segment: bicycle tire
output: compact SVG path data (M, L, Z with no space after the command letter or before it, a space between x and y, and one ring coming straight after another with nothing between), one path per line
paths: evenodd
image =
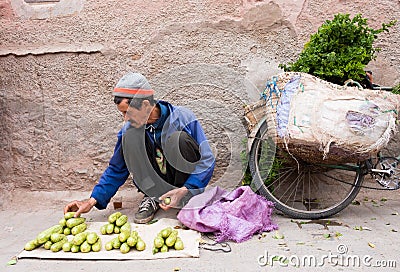
M268 128L267 121L264 121L257 132L249 154L249 167L253 178L252 189L259 194L274 203L276 209L282 212L283 214L292 218L305 219L319 219L329 217L338 213L351 204L359 192L364 178L365 172L361 171L342 170L346 172L341 174L342 169L333 168L327 165L319 165L307 163L303 161L289 162L290 155L282 148L273 145L272 138L268 134ZM327 188L343 188L344 192L337 192L340 197L336 200L329 200L333 203L324 203L320 200L323 194L328 195L324 190L324 186ZM283 198L285 193L291 188L295 195L289 199ZM307 198L304 197L304 191L308 191L309 199L308 203L304 202ZM265 158L265 154L271 154L274 153L274 158ZM282 165L278 167L274 166L274 163L279 165L279 159L282 159ZM324 175L324 179L316 179L319 175ZM290 166L293 171L297 169L297 173L288 171ZM276 148L276 150L264 151L272 147ZM307 175L309 176L308 184L305 184ZM301 195L301 202L295 199ZM282 194L281 186L286 191ZM319 197L315 200L312 194ZM271 183L265 184L266 179ZM349 178L342 178L348 174ZM321 188L320 192L315 191L319 188ZM329 199L321 199L326 202ZM285 156L284 160L281 156ZM308 185L307 189L304 185Z

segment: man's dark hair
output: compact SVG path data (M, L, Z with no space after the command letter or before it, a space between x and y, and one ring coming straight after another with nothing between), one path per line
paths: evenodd
M130 107L134 107L134 108L139 110L141 107L144 100L148 100L152 106L153 105L156 103L156 102L153 95L150 96L141 98L129 98L117 96L114 97L114 103L118 105L125 99L128 99L128 103Z

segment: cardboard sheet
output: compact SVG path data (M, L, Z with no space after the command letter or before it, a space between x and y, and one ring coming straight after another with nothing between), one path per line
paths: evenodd
M191 257L199 257L199 246L201 235L199 232L192 230L186 230L181 228L177 228L179 238L180 236L184 244L184 250L179 250L171 249L169 252L153 254L152 251L154 238L156 237L156 234L164 228L169 226L173 228L177 226L181 226L181 223L175 219L163 218L152 224L135 224L131 223L132 230L136 230L141 238L146 242L146 249L143 251L137 251L136 249L132 249L126 254L121 253L119 249L115 249L108 251L104 248L105 243L106 243L118 235L117 234L107 235L100 235L100 227L108 222L87 222L88 226L87 232L96 232L102 240L102 248L100 252L76 253L60 251L58 252L53 252L42 247L29 251L24 250L17 255L18 259L28 258L49 259L71 259L94 260L123 260L146 259L178 258ZM67 239L72 240L72 234Z

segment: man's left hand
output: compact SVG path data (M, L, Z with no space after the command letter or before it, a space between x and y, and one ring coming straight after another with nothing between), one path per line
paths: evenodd
M159 198L160 202L160 208L164 209L162 210L167 210L171 208L181 208L181 199L188 193L188 189L184 186L183 187L174 189L166 193ZM167 204L163 201L167 198L171 199L169 204Z

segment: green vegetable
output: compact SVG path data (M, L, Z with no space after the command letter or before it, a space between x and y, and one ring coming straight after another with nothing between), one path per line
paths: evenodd
M71 242L72 242L72 244L76 245L80 245L86 240L88 233L86 232L81 232L83 233L78 233L78 234L74 236Z
M138 238L138 240L136 244L136 248L138 251L142 251L145 250L146 246L145 242L140 238Z
M130 232L128 231L121 231L123 232L119 233L118 238L121 243L124 243L130 236Z
M118 238L117 236L116 238L112 239L112 245L114 249L119 249L121 245L121 243Z
M171 202L171 198L169 197L167 197L163 199L163 203L166 205L169 205Z
M315 34L311 35L310 39L304 46L303 50L296 61L287 65L278 65L286 71L303 72L311 74L327 81L342 85L346 80L351 79L360 82L365 76L364 67L372 60L376 58L376 54L380 49L373 46L378 34L384 31L388 31L397 21L392 21L387 24L383 23L381 29L375 29L368 27L367 20L358 14L351 19L349 14L339 14L335 15L332 21L327 20L318 30Z
M154 254L158 253L160 249L161 248L153 247L152 252Z
M48 241L44 244L44 248L47 250L50 250L52 244L53 244L50 240Z
M92 251L95 252L99 252L101 249L102 244L101 242L101 238L99 237L96 242L92 245Z
M81 246L72 244L71 248L71 252L74 253L80 252L80 247Z
M74 217L74 216L76 212L68 212L64 214L64 218L67 220Z
M54 233L52 233L50 237L51 242L55 243L60 241L66 237L64 234Z
M107 233L107 225L109 224L106 224L102 226L101 225L100 232L102 235L106 235Z
M113 249L113 241L112 240L108 242L105 244L105 249L108 251Z
M106 226L106 232L107 234L111 234L114 233L114 224L110 223Z
M116 212L112 214L108 217L108 222L112 224L116 222L115 221L123 214L120 212Z
M70 235L71 233L71 229L66 227L65 227L63 231L63 234L66 235Z
M161 236L157 236L154 240L154 246L157 248L161 248L164 244L164 240Z
M114 231L112 231L116 234L119 234L121 231L119 226L114 226Z
M136 245L138 238L137 236L131 236L127 238L126 242L130 247L134 247Z
M60 225L64 227L66 226L66 220L67 219L63 218L59 221L59 225Z
M49 240L52 233L60 233L63 231L63 227L60 225L58 224L53 226L38 234L37 238L37 242L40 244L43 244Z
M96 232L89 232L86 239L87 240L89 244L93 244L96 243L99 238L99 237Z
M175 243L178 235L178 232L175 230L174 229L165 241L165 244L170 247L174 246Z
M65 252L69 252L71 251L72 243L70 242L65 242L62 247L62 250Z
M82 217L78 217L80 218L71 218L66 221L66 225L67 227L72 229L72 228L85 222L86 219ZM72 230L71 231L72 233Z
M71 234L73 235L77 235L79 233L83 232L87 229L87 225L86 223L82 223L78 225L73 227L71 230Z
M126 243L122 243L120 247L120 252L124 254L128 253L130 250L130 248L128 244Z
M168 227L166 228L162 230L161 230L160 234L161 233L162 238L167 238L172 232L172 228L170 227Z
M115 221L115 225L120 227L125 224L128 220L128 219L127 215L122 215Z
M177 237L176 241L174 245L175 250L182 250L184 249L184 245L183 242L180 237Z
M41 245L39 243L38 245L37 239L33 239L35 240L32 240L26 243L24 247L25 250L30 251L38 247L39 246Z
M80 251L83 253L87 253L91 251L91 245L87 242L89 241L84 241L80 246Z
M51 251L53 252L57 252L61 250L64 243L68 242L67 238L65 236L63 239L57 242L52 244L50 248Z
M123 231L129 231L130 233L131 229L131 224L128 222L127 222L121 226L120 229L121 233Z
M168 246L164 244L160 249L160 252L168 252L169 250Z

